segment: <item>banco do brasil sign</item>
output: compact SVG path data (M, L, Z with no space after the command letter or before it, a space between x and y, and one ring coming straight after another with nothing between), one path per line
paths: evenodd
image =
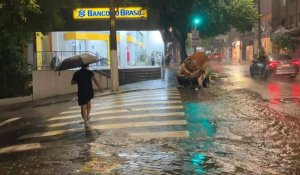
M110 11L109 8L78 8L73 10L73 18L76 19L109 19L110 15ZM119 7L116 12L116 18L119 19L147 19L148 14L146 9L141 7Z

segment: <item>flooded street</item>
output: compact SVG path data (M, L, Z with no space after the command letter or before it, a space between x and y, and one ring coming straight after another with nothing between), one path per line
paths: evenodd
M300 117L298 109L300 105L298 93L282 87L290 86L298 89L294 86L299 86L299 81L296 80L292 82L282 83L283 76L279 81L275 79L263 83L262 80L247 78L247 72L238 65L225 69L222 70L221 75L225 75L220 80L221 86L217 87L213 85L210 89L204 89L201 91L193 91L186 89L181 90L188 122L189 123L190 139L187 143L188 152L193 152L192 160L194 169L200 173L217 174L229 173L230 174L300 174ZM287 93L294 95L292 103L285 103L283 99L290 99ZM282 88L282 93L276 90ZM292 110L295 115L289 115ZM281 111L275 110L280 108ZM276 96L274 99L274 92Z
M299 121L273 110L268 107L267 103L255 94L244 90L235 90L230 92L222 92L223 94L211 100L206 99L200 102L186 102L185 105L190 129L191 139L186 146L189 152L196 150L193 155L199 158L199 155L202 160L194 163L196 170L207 172L219 172L234 174L299 174L300 161L300 134Z
M196 91L194 88L176 88L174 81L174 71L170 71L167 77L169 83L164 82L162 89L157 81L146 82L139 84L138 90L95 98L93 102L94 107L92 113L92 130L84 130L82 121L75 101L49 105L5 113L4 116L13 116L2 122L1 128L0 175L31 174L119 174L125 175L134 174L161 174L166 175L181 174L185 175L194 174L232 174L263 175L267 174L276 175L300 175L300 133L299 96L298 89L299 79L291 81L282 77L264 81L258 78L250 79L247 68L247 64L218 64L213 65L214 74L209 88Z

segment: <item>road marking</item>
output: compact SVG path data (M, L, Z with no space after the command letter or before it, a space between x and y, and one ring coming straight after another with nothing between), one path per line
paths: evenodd
M127 132L130 137L161 138L184 138L189 137L188 131L176 131L175 127L174 127L175 131L163 131L171 126L184 126L188 123L184 119L185 115L180 95L177 89L175 89L170 92L168 91L163 92L155 90L133 93L120 94L107 97L97 97L93 103L92 111L90 115L91 117L91 126L90 130L131 129ZM42 132L25 134L17 139L21 140L33 138L41 138L62 135L67 133L84 132L83 121L81 118L80 110L80 106L74 106L56 116L48 119L47 123L43 125L50 130ZM158 132L149 132L149 128L156 127L160 128ZM148 121L143 121L129 120L132 119L145 119ZM140 128L138 133L134 133L135 129L130 128ZM75 123L75 127L67 126ZM101 121L106 121L102 125ZM153 118L156 120L151 120Z
M158 90L148 90L144 91L135 91L122 93L116 94L111 94L116 97L123 96L138 95L148 93L157 93L168 94L175 93L179 93L179 91L177 90L169 90L171 91L165 90L166 91ZM103 96L106 97L111 97L109 96Z
M183 106L181 105L176 105L172 106L163 106L149 107L139 108L123 109L109 110L98 112L91 112L90 115L91 116L101 115L110 114L124 113L131 112L140 112L145 111L145 112L149 111L160 110L183 110ZM49 121L62 120L67 119L71 119L79 117L81 117L81 115L80 114L76 115L72 115L64 116L53 117L47 120Z
M24 151L36 149L38 149L42 148L42 147L40 143L32 143L28 144L16 145L3 148L0 149L0 154L9 153Z
M15 117L17 118L11 118L4 121L0 123L0 127L1 127L7 124L11 123L20 119L22 118L18 117Z
M176 88L176 90L172 90L168 91L169 90L164 91L158 90L151 90L143 91L135 92L131 92L119 94L113 94L113 96L109 95L111 96L98 96L96 97L105 98L114 98L131 96L135 96L143 94L147 94L152 93L152 95L158 94L158 93L166 95L171 94L179 94L179 92Z
M169 97L180 97L180 94L162 94L158 93L156 94L152 94L146 93L148 94L142 94L134 96L130 95L132 96L127 96L111 97L107 98L97 97L93 99L93 103L94 102L98 103L96 102L111 101L122 100L137 99L141 99L147 97L158 97L162 96Z
M168 132L147 132L133 133L129 133L129 136L134 137L151 138L188 138L189 136L189 132L187 131L170 131Z
M99 100L98 102L92 101L92 107L97 106L106 106L113 105L117 103L127 103L141 101L166 101L175 100L179 100L182 98L180 97L169 97L163 96L160 96L156 97L150 97L142 98L126 99L119 99L108 101L103 101ZM80 106L73 106L68 109L80 109Z
M116 129L135 128L145 127L158 126L172 126L181 125L185 125L188 123L184 120L173 120L169 121L162 121L156 122L158 121L148 122L135 122L127 123L113 124L93 125L92 125L90 130L97 130L112 129ZM70 129L51 131L38 133L28 134L22 136L18 138L18 140L22 140L32 138L38 138L52 136L60 135L66 133L70 133L78 131L82 131L85 129L81 128L72 128L74 129Z
M131 103L127 103L127 101L121 103L116 103L110 106L102 106L101 104L95 105L92 106L101 106L99 107L93 107L93 110L101 110L106 109L121 108L128 107L140 105L152 105L162 104L160 105L169 104L181 104L182 102L178 100L176 101L158 101L148 102L150 101L143 102ZM80 110L71 110L73 111L68 111L62 112L59 114L64 114L77 113L82 111Z
M154 113L138 114L130 115L112 116L100 116L96 118L95 117L91 118L91 123L100 121L118 119L134 119L143 118L166 117L184 117L185 114L182 112L170 112L166 113ZM71 124L78 124L83 121L82 120L81 118L81 120L77 120L68 122L57 123L51 124L49 124L46 126L50 128L64 126Z

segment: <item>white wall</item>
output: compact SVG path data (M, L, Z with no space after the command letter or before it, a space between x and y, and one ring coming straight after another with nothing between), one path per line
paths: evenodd
M120 45L118 46L121 46L117 49L119 49L120 59L121 57L119 64L122 67L126 67L127 65L127 32L125 31L121 31L119 32L120 36Z
M160 32L158 31L149 31L148 34L148 40L146 49L147 51L147 55L152 55L150 54L154 51L159 51L163 53L164 53L164 43Z
M32 72L33 78L33 100L60 95L68 94L72 93L77 92L77 85L71 85L71 80L73 75L75 71L69 70L65 71L61 71L59 76L59 72L51 71L34 71ZM107 78L105 76L95 73L95 76L103 89L110 88L110 81L107 82ZM96 87L98 86L94 85L94 89L98 88Z

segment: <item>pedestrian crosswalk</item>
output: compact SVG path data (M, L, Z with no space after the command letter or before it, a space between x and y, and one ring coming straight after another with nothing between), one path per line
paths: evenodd
M102 131L109 130L120 130L132 137L155 138L166 138L170 137L181 138L188 137L189 134L186 128L187 123L185 117L184 111L180 95L177 89L173 88L169 89L161 89L141 91L137 91L97 97L92 100L92 110L90 114L91 126L90 130L98 130ZM80 106L75 105L58 114L58 115L50 118L42 124L45 130L33 133L28 133L18 138L20 140L36 138L42 138L67 134L84 131L83 122L80 112Z

